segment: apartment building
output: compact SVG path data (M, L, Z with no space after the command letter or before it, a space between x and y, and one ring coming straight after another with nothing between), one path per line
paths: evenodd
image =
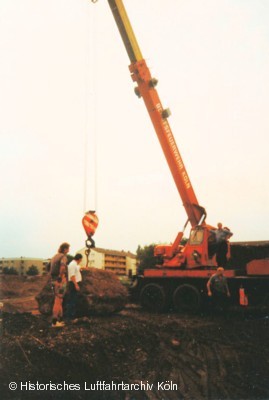
M95 248L91 250L89 257L89 262L88 266L106 270L114 273L121 276L132 276L136 274L137 264L136 255L130 252L105 249L101 248ZM86 265L85 247L77 252L82 253L83 257L82 265Z
M0 273L3 273L4 268L13 268L17 271L18 275L26 275L29 268L29 267L33 266L37 267L39 275L40 274L41 274L45 271L48 260L37 258L31 258L22 257L18 258L0 258Z

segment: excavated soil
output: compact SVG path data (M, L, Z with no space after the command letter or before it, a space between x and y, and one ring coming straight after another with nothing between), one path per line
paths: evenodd
M219 399L269 399L269 319L267 315L256 312L251 314L238 309L230 311L227 315L210 314L195 316L172 314L152 315L141 310L138 306L130 305L114 316L82 318L75 324L71 324L59 329L51 328L49 322L42 315L4 313L2 324L1 367L0 374L2 399L80 399L169 400L184 399L188 400ZM104 380L105 383L144 384L139 391L123 390L89 390L90 385ZM65 384L65 390L28 390L24 389L29 382L37 387L37 383L42 384ZM16 382L18 386L17 390L11 391L8 387L9 382ZM69 384L80 385L80 390L70 390ZM166 390L172 384L176 385L173 390ZM165 380L169 382L168 386L162 385ZM154 387L146 387L147 383ZM21 390L21 381L24 385Z
M269 400L269 312L256 310L232 309L225 315L207 312L203 315L158 314L147 314L136 305L130 304L117 314L104 316L93 316L81 318L76 323L57 329L51 327L50 319L37 313L37 304L34 299L46 282L47 277L18 278L2 276L0 298L4 305L2 319L0 323L0 395L3 400L53 399L148 400L229 400ZM114 386L112 390L102 390L101 381ZM11 381L18 385L16 390L11 390L8 386ZM130 390L129 384L136 384L140 390ZM54 390L55 384L63 385ZM173 390L169 390L173 383Z
M127 288L123 286L117 276L111 272L94 268L90 268L87 270L82 271L82 277L81 288L78 294L78 300L76 314L80 316L101 315L108 315L123 309L127 302L128 298L128 292ZM51 315L54 301L54 296L51 283L51 279L49 277L45 285L35 298L38 303L38 308L41 314L47 315Z

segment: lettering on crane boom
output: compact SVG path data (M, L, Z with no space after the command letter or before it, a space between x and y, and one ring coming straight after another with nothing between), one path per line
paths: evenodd
M165 131L167 135L168 142L173 153L175 157L175 160L181 172L185 186L188 190L191 186L191 184L188 176L186 171L185 171L183 162L181 157L178 151L174 138L167 120L163 120L163 126ZM160 103L156 104L156 108L161 114L162 110L162 107Z

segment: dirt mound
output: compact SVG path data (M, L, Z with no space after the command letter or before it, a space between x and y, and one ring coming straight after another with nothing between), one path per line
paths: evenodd
M81 290L80 289L77 310L77 316L100 315L110 314L122 310L127 302L128 298L128 291L114 274L110 272L93 268L86 271L82 271L82 277L83 275ZM52 311L54 297L50 279L49 279L43 289L36 297L40 313L47 315L51 315Z
M2 382L1 393L5 399L58 399L143 400L217 400L236 400L269 399L268 370L269 349L268 345L269 319L265 317L249 317L236 313L225 318L218 315L193 317L173 314L163 315L151 315L133 307L128 307L117 315L104 317L93 317L82 319L78 325L69 325L59 330L51 328L43 316L5 314L3 320L1 358L2 362L0 378ZM63 390L31 391L19 389L13 393L7 388L10 381L17 382L73 384L80 384L80 391ZM140 390L119 389L86 391L85 386L95 385L99 382L122 384L144 384ZM177 385L174 390L166 390L161 383L166 381Z

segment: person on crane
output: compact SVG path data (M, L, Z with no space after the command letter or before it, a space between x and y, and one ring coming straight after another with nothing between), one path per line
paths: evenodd
M229 228L225 227L223 229L222 224L222 223L219 222L217 225L217 229L211 230L210 231L215 235L215 239L217 243L221 243L221 242L226 240L230 238L233 234L230 230Z
M220 221L217 225L217 229L211 229L210 231L213 235L214 239L213 244L210 245L213 247L213 252L216 253L216 259L218 267L225 267L227 263L228 242L227 242L229 238L233 235L229 228L225 227L223 229L222 224Z

